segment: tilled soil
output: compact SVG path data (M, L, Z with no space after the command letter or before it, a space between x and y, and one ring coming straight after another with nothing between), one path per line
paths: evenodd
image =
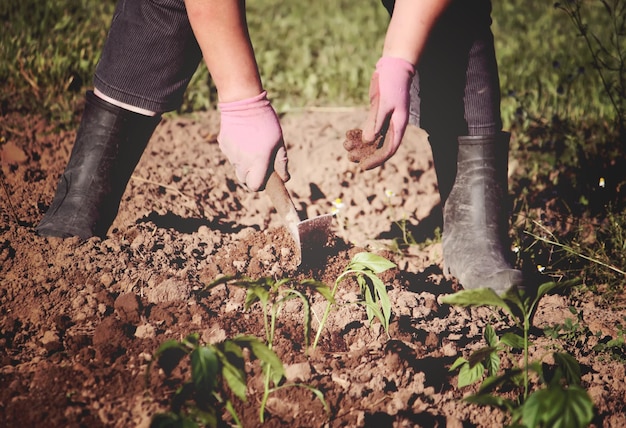
M505 425L507 414L461 401L476 387L456 388L456 373L448 370L455 359L483 346L482 331L488 321L506 329L503 318L486 309L464 309L441 304L440 297L461 288L442 274L441 249L434 232L441 224L436 180L426 136L420 129L410 128L399 152L382 168L362 173L348 160L342 147L346 131L358 126L367 114L362 110L287 113L282 120L292 179L286 184L304 219L336 211L330 243L319 266L297 267L298 252L265 194L245 192L237 183L233 171L215 142L220 120L214 111L186 117L167 117L157 129L123 197L120 212L106 239L93 238L85 242L38 237L33 230L53 198L56 182L67 161L76 132L60 130L43 119L12 114L0 117L2 168L0 239L0 425L4 427L148 427L154 414L168 410L173 392L190 375L183 365L169 376L154 365L146 377L154 353L164 341L198 333L202 343L217 343L242 334L265 338L262 307L257 303L246 309L244 289L223 284L203 293L204 286L225 275L253 278L294 279L290 284L310 298L313 315L309 345L327 301L301 283L310 278L332 285L356 253L367 251L382 255L398 266L381 275L391 299L393 314L388 335L377 320L369 325L364 307L350 303L360 300L359 286L351 277L338 286L337 301L315 350L305 344L302 303L296 299L286 304L278 315L273 349L286 367L286 384L303 383L322 391L329 410L306 388L287 387L269 395L263 424L258 420L263 384L259 361L247 359L247 402L232 398L244 426L295 427L471 426L488 427ZM567 349L581 362L583 384L597 407L593 426L626 427L626 375L622 358L592 348L620 335L626 311L599 305L592 296L548 295L540 304L533 333L533 359L543 359L556 345ZM568 318L585 326L572 341L549 339L540 330ZM405 246L402 231L409 231L422 244ZM233 420L221 409L225 425Z

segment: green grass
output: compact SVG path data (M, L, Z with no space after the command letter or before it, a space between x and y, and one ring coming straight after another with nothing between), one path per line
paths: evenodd
M281 111L313 105L362 105L366 103L369 77L380 52L388 18L385 9L376 1L365 2L322 0L313 3L270 0L248 1L248 21L264 83L277 107ZM60 0L53 2L22 0L2 2L0 9L3 25L0 35L0 81L6 82L0 92L3 111L43 111L56 118L67 118L67 110L75 107L74 101L89 87L115 4L114 0ZM503 109L505 121L510 127L521 102L526 111L534 116L549 117L557 113L576 119L583 117L607 118L612 112L589 63L590 56L565 14L555 9L550 2L513 0L506 2L494 2L494 25L503 91ZM181 111L214 108L215 96L206 67L201 65L188 90ZM596 12L597 27L604 28L603 15Z
M507 127L512 126L521 108L524 114L534 117L550 118L554 115L576 121L595 121L613 118L615 114L593 66L591 53L564 11L554 8L554 3L537 0L493 1L494 30L503 94L503 116ZM608 45L612 21L598 0L585 2L584 12L589 31L595 33Z
M2 20L2 29L0 33L0 81L4 82L0 90L0 100L2 112L13 111L43 113L63 122L70 120L78 98L82 99L82 92L91 84L92 76L113 10L114 1L74 0L60 0L53 2L42 2L34 0L21 1L7 1L0 3L0 16Z
M312 3L270 0L248 1L248 21L264 83L277 109L281 111L308 106L350 106L367 104L367 89L371 72L382 48L382 41L388 17L384 8L375 2L359 3L348 1L324 0ZM59 0L51 3L34 0L1 2L0 9L3 25L0 35L0 81L6 82L0 90L1 111L37 112L48 115L55 120L68 121L86 89L91 87L93 75L115 5L114 0ZM193 77L180 112L215 108L215 91L206 68L203 63Z

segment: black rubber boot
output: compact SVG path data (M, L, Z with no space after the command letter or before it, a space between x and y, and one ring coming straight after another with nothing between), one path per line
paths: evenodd
M105 237L108 230L117 215L121 198L128 182L150 138L161 119L160 116L150 117L135 113L110 104L89 91L86 96L86 106L68 164L58 182L56 193L53 201L36 230L39 235L65 238L77 236L85 240L94 236Z
M429 140L437 179L438 190L440 195L441 205L443 207L453 187L456 175L457 167L457 136L450 136L441 135L438 137L429 136Z
M508 235L508 220L504 203L507 193L508 144L510 135L505 133L493 136L469 136L459 137L457 168L454 184L444 206L443 245L444 272L457 278L465 289L490 288L500 295L510 288L523 286L522 272L512 268Z

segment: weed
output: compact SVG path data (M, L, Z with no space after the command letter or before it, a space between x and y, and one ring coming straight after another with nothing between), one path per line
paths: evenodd
M484 336L487 346L472 353L467 360L460 356L449 370L459 370L458 386L463 387L474 383L482 379L487 369L487 375L482 382L477 393L464 399L472 403L497 407L510 413L514 426L538 427L556 426L579 427L587 427L593 416L593 402L580 384L580 367L575 358L566 353L556 352L552 353L556 368L549 368L539 360L529 361L529 333L538 303L543 296L554 290L571 287L578 283L578 279L569 281L543 283L538 289L536 295L527 295L523 290L511 289L502 298L490 289L479 289L465 290L441 298L444 303L462 306L484 306L502 310L523 334L507 333L499 338L490 324L485 329ZM523 354L523 366L500 371L500 352L521 350ZM507 386L521 388L521 392L515 400L494 394L498 389ZM535 373L542 386L531 392L530 372Z
M556 323L550 326L544 328L544 333L548 337L555 339L562 339L570 343L575 343L579 342L581 338L585 336L587 329L583 324L582 313L581 311L577 311L575 307L569 306L569 312L576 316L575 320L572 318L567 318L561 323Z
M522 233L532 241L527 246L526 253L532 248L536 256L541 253L546 254L536 263L549 264L554 272L553 276L561 276L573 273L581 276L586 284L592 289L602 289L603 299L608 300L623 290L623 280L626 274L626 213L615 213L608 207L605 221L582 219L571 219L567 220L569 224L564 227L560 225L553 225L554 229L568 230L560 236L544 224L536 220L531 220Z

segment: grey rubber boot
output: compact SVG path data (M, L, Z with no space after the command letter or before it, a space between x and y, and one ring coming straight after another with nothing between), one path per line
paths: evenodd
M77 236L84 240L94 236L105 237L108 230L117 215L121 198L128 182L150 138L161 119L160 116L150 117L135 113L110 104L89 91L86 96L86 106L68 164L58 182L55 197L36 230L39 235L65 238Z
M490 288L500 294L512 287L521 287L523 280L521 271L513 268L509 258L511 252L508 244L508 219L504 203L507 195L507 178L509 134L504 132L494 136L469 136L459 137L457 168L454 184L444 206L443 243L444 272L457 278L465 289Z

